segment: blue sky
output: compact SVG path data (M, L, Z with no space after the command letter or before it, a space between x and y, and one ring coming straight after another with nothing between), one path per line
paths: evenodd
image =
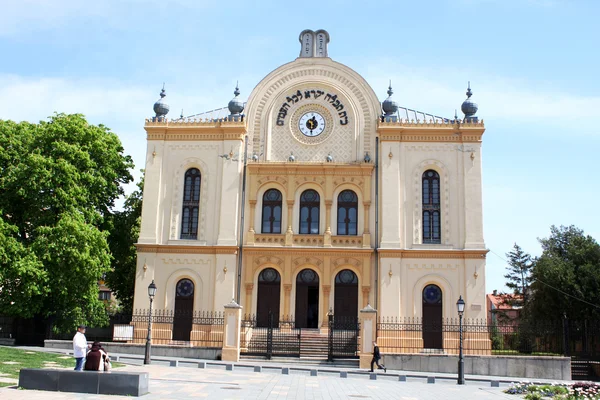
M182 110L188 115L226 106L239 79L243 99L267 73L298 56L298 34L304 29L327 29L331 36L329 55L363 75L383 101L389 78L393 83L395 99L400 105L451 118L465 97L466 82L470 80L479 111L486 124L483 149L485 241L489 249L503 257L515 242L534 255L542 252L536 238L548 236L550 225L576 225L600 241L598 167L596 163L600 146L599 24L600 1L552 0L355 1L287 2L281 1L233 2L133 0L129 1L23 0L3 2L0 20L0 118L36 122L56 112L83 113L93 123L103 123L119 134L127 153L133 156L137 169L142 168L145 155L144 118L152 116L152 108L164 81L173 118ZM505 262L491 252L487 260L487 291L504 288Z

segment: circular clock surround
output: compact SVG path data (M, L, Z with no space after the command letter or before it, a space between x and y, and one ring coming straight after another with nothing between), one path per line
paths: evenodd
M324 131L326 124L324 119L322 115L314 111L310 111L301 116L299 120L299 125L298 127L303 134L308 137L314 137L320 135Z
M304 144L314 145L322 143L332 134L334 124L332 116L330 111L324 107L318 104L305 104L294 111L289 121L289 128L294 138L298 141ZM312 124L307 121L312 120L313 115L318 125L314 127L311 133L308 124ZM302 123L304 127L304 133L301 127Z

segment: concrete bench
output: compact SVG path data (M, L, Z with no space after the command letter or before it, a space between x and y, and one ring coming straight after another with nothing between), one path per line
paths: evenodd
M25 368L20 370L19 379L19 387L26 389L51 391L85 393L97 394L135 396L141 396L148 393L149 379L149 374L146 372L122 372L112 371L108 372L88 371L61 370L57 369L35 369Z

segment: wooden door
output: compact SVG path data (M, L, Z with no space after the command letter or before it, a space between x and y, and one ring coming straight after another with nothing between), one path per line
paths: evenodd
M279 324L280 302L280 275L274 268L267 268L259 274L258 284L257 305L257 313L256 318L258 327L267 327L269 312L271 312L273 316L273 326L277 328Z
M173 340L182 341L190 341L191 332L193 323L193 311L194 289L194 283L188 279L182 279L177 283L176 288L175 309L173 319Z
M334 317L341 317L345 320L358 317L358 279L355 273L350 270L343 270L336 275L335 282L334 309Z
M442 293L440 288L436 285L427 285L423 291L423 310L422 323L423 346L427 349L443 349L442 315Z

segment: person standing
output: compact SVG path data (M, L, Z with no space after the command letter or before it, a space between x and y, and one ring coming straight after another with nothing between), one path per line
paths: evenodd
M88 346L87 341L85 335L86 327L83 325L79 325L77 332L73 338L73 345L74 355L76 362L74 370L81 371L83 367L85 359Z
M373 345L373 357L371 363L371 367L370 372L374 372L373 367L375 363L379 369L384 369L384 372L388 372L385 366L378 363L381 358L379 347L378 347L376 342L374 340Z

